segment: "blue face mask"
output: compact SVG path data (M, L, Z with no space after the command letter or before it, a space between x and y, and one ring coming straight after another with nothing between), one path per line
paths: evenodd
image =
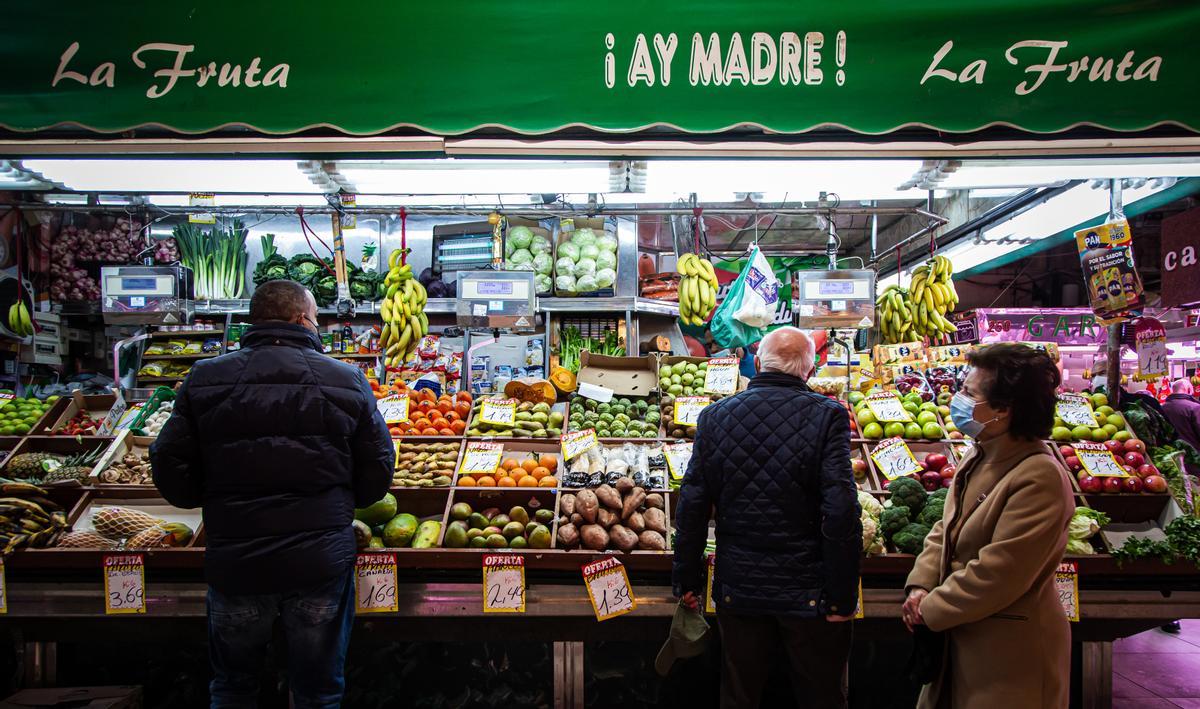
M978 402L966 394L959 392L952 397L950 404L951 419L960 432L969 437L976 438L983 430L986 424L975 420L974 415L974 410Z

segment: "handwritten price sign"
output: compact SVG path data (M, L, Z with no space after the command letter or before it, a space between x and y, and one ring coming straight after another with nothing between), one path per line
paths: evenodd
M738 362L736 358L714 358L707 361L703 388L704 392L712 394L731 394L736 391L739 380L739 373Z
M503 555L488 555L483 556L483 613L525 613L525 589L524 556L508 554Z
M670 475L673 480L682 480L685 474L692 455L693 447L692 441L683 443L665 445L663 448Z
M112 554L103 556L103 564L106 614L142 614L146 613L145 595L144 558L143 554Z
M501 463L503 444L480 442L473 442L467 446L460 469L460 474L481 473L493 473Z
M904 408L900 398L893 392L883 392L867 396L866 405L879 422L909 422L913 420L908 410Z
M5 392L1 392L0 395L0 408L4 407L14 400L15 396L14 394Z
M377 401L377 408L387 424L389 425L407 422L409 419L409 399L407 394L393 395L384 398Z
M865 612L863 602L863 593L862 580L860 576L858 584L858 591L855 612L853 617L860 620L865 618Z
M1116 459L1112 452L1099 443L1083 442L1078 442L1073 444L1076 455L1084 469L1092 476L1123 477L1129 477L1128 473Z
M583 429L585 430L569 432L561 436L561 448L564 460L570 460L598 445L598 440L594 429Z
M1135 321L1135 347L1138 359L1138 380L1150 380L1165 376L1168 374L1167 355L1166 330L1158 320L1153 318L1140 318Z
M884 475L889 481L919 472L923 469L914 456L903 439L895 437L883 441L870 452L871 457Z
M1090 400L1085 397L1071 394L1062 394L1057 397L1055 410L1057 415L1068 426L1084 426L1095 428L1097 424Z
M480 414L480 420L487 424L506 426L514 426L516 421L517 401L513 399L496 400L492 399L484 399Z
M674 424L686 426L696 426L701 412L706 407L712 403L710 397L679 397L674 400L673 418Z
M625 567L617 558L610 557L605 559L585 565L582 569L582 573L588 595L598 621L602 621L628 613L636 609L637 605L631 590Z
M1078 622L1080 618L1078 580L1078 572L1076 562L1061 562L1055 576L1055 588L1061 603L1069 621Z
M356 561L355 574L356 598L356 613L394 612L398 611L396 556L389 553L359 554Z

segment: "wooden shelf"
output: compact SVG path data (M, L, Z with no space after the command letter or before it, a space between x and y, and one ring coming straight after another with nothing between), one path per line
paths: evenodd
M218 330L204 330L182 331L153 331L150 333L151 337L160 338L185 337L211 336L222 336L226 333L223 328Z
M201 359L217 357L221 353L198 353L194 354L147 354L142 356L142 360L182 360Z
M371 353L369 354L359 353L339 354L333 353L323 353L327 356L337 359L378 359L383 353Z
M167 377L137 377L137 381L143 383L159 383L178 382L183 380L186 375L185 376Z

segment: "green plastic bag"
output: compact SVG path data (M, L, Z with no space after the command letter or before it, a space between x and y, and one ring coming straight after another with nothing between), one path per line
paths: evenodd
M721 347L729 349L747 346L760 340L767 333L767 328L758 328L749 326L733 317L742 304L747 286L746 281L755 261L753 252L741 270L736 280L732 283L726 296L712 316L709 326L714 342Z

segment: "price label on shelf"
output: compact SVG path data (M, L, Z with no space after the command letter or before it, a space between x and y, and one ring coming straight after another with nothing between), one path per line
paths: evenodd
M1078 580L1078 570L1075 562L1061 562L1055 574L1055 588L1060 601L1069 621L1078 622L1080 618Z
M396 556L389 553L375 553L371 554L358 554L356 562L355 573L356 613L396 612L398 609Z
M614 557L610 557L583 566L582 573L586 589L597 620L602 621L628 613L636 609L636 600L632 592L626 570L622 563Z
M913 420L909 411L904 408L902 402L895 392L882 392L870 395L866 399L866 405L879 422L900 422L907 423Z
M189 206L196 207L215 207L215 194L211 193L191 193L189 196ZM189 214L188 219L189 223L198 224L215 224L216 220L215 215L210 212L199 212Z
M121 416L116 425L116 430L127 430L132 426L133 422L144 407L145 402L139 402L131 405Z
M14 394L6 392L0 392L0 408L4 407L14 400L15 396Z
M467 445L459 472L460 474L481 473L492 474L498 468L501 462L503 447L502 443L472 442Z
M865 618L865 614L863 600L863 593L862 580L860 576L858 583L858 591L855 611L853 617L860 620Z
M403 423L409 421L409 398L407 394L388 395L382 399L377 400L377 408L388 425Z
M584 429L584 430L568 432L561 436L560 443L564 460L570 460L598 445L598 440L594 429Z
M119 389L115 389L115 399L114 403L105 416L97 430L97 435L104 436L111 435L126 412L128 407L127 403Z
M1072 446L1081 464L1087 473L1093 476L1110 477L1130 477L1128 473L1117 460L1111 451L1106 448L1103 444L1091 442L1075 442Z
M923 467L918 462L904 440L898 437L883 440L870 453L872 459L886 478L890 481L922 471Z
M705 614L716 614L716 600L714 596L713 589L715 566L715 553L706 554L707 579L706 586L704 610Z
M1068 426L1085 426L1093 428L1097 427L1097 423L1090 400L1086 397L1072 394L1060 394L1057 398L1055 409L1057 415Z
M525 589L524 556L512 554L488 554L483 557L483 613L525 613Z
M142 614L146 613L145 595L144 556L140 554L106 554L103 558L105 605L105 614Z
M739 380L739 370L737 358L714 358L707 361L703 388L704 392L712 394L731 394L736 391Z
M482 404L480 415L480 420L485 423L510 427L515 425L518 402L514 399L497 400L493 399L485 399Z
M685 474L692 455L693 445L692 441L682 443L665 445L663 448L670 476L674 480L682 480Z
M673 417L673 422L678 425L689 426L696 426L702 410L713 402L709 397L678 397L674 400Z
M344 229L356 229L356 214L343 212L340 214L341 226ZM347 193L339 193L339 200L342 208L353 208L357 206L356 201L356 195Z

